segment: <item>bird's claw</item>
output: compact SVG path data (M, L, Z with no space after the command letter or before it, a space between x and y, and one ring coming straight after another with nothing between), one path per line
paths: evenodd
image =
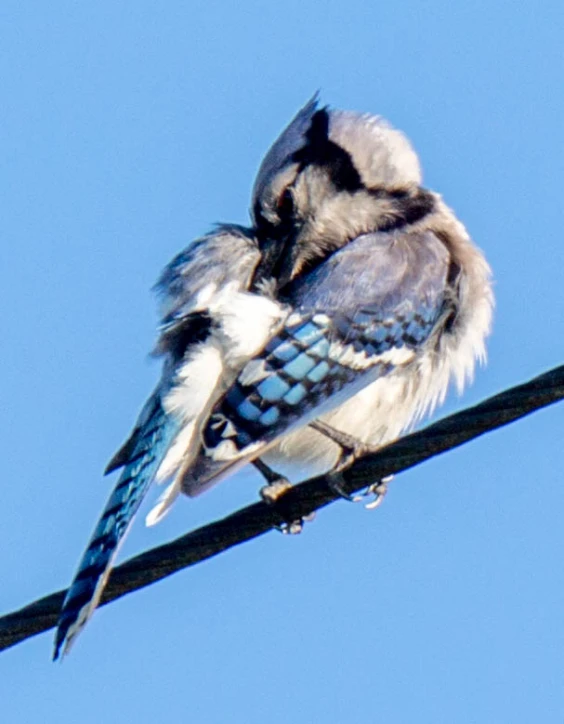
M365 501L367 497L374 496L373 500L365 504L366 510L373 510L380 506L388 490L388 485L393 478L393 475L387 476L381 480L368 486L364 491L358 494L354 495L349 494L343 487L343 479L341 474L338 470L327 477L327 484L331 491L346 501L356 503Z
M362 502L368 497L373 495L374 499L364 505L367 510L373 510L377 508L381 505L388 490L388 485L393 479L394 475L389 475L370 485L366 490L352 498L353 502Z
M355 497L350 494L344 489L343 484L344 481L340 471L340 470L338 465L335 471L327 475L327 485L332 492L339 497L349 502L355 502Z

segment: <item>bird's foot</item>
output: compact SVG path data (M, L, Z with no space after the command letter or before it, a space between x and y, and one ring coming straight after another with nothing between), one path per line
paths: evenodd
M279 504L279 500L287 491L293 487L291 483L283 476L277 473L259 459L252 462L267 481L267 485L263 486L260 490L260 495L263 501L272 506L276 509L282 521L279 525L276 525L276 529L286 535L293 535L301 533L304 523L314 520L315 512L297 520L289 520L285 514L283 507Z
M348 468L360 457L377 449L370 446L358 439L332 427L319 420L312 422L310 426L336 443L342 449L339 459L334 467L327 476L327 482L330 490L349 502L360 502L373 495L374 499L365 505L366 509L374 509L380 506L386 493L388 484L393 478L392 474L372 484L362 493L355 495L350 494L343 488L344 480L342 472Z
M365 508L368 510L372 510L377 508L381 505L388 490L388 484L392 481L394 477L393 475L389 475L372 484L363 492L353 497L353 502L361 502L370 496L374 496L373 500L365 504Z

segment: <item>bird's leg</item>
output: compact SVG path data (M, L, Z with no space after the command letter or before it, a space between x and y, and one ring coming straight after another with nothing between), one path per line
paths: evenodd
M284 490L288 489L291 485L285 477L275 471L271 468L259 458L257 458L252 461L252 465L260 472L269 485L273 485L280 484L285 486Z
M270 505L276 506L278 499L293 486L285 477L275 471L271 468L259 458L252 461L252 463L268 483L260 489L261 498ZM304 522L313 520L315 517L315 512L302 519L290 521L284 516L283 511L279 510L283 523L276 528L284 534L297 534L302 531Z
M357 459L363 455L378 449L368 445L357 438L335 428L320 420L310 423L310 427L319 432L341 447L341 454L335 466L328 474L328 484L332 491L348 501L358 502L373 494L375 499L366 505L366 509L374 509L380 505L387 491L388 484L393 479L393 475L387 476L372 484L360 495L352 496L343 489L341 472L352 464Z

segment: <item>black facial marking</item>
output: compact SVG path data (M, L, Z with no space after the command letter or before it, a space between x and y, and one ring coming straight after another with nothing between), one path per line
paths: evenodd
M256 201L253 208L253 215L255 219L255 225L256 237L260 248L264 249L265 241L285 239L294 231L295 223L293 198L289 189L286 189L283 193L282 197L277 208L279 216L279 221L276 225L270 221L263 215L260 200Z
M453 260L451 260L447 275L447 284L452 288L458 290L460 282L461 267ZM451 333L456 325L458 320L458 306L450 302L449 304L450 308L450 312L444 322L444 329L446 333Z
M255 220L255 224L258 230L259 230L266 226L268 223L262 213L262 208L261 203L259 199L257 199L254 204L253 209L253 216Z
M390 198L394 199L394 203L393 217L382 222L378 227L378 231L390 231L399 229L407 225L416 223L422 219L434 210L434 199L431 193L423 189L419 189L414 193L409 193L405 191L389 191L377 189L379 190L369 190L370 195L380 198Z
M261 283L267 280L279 277L284 258L284 254L286 250L286 242L282 239L278 239L273 236L269 239L266 239L262 247L262 252L261 259L255 270L250 287L251 291L256 292Z
M286 188L283 193L278 203L278 207L277 207L279 214L282 219L287 218L291 218L294 211L294 201L292 193L290 189Z
M353 192L363 188L362 181L349 153L329 139L329 113L325 108L318 111L313 115L310 127L306 133L307 144L301 149L294 153L293 160L300 164L300 170L309 165L315 165L327 169L333 183L337 190Z
M394 189L396 190L391 190L386 192L388 196L389 196L395 199L405 199L409 194L408 190L402 189Z

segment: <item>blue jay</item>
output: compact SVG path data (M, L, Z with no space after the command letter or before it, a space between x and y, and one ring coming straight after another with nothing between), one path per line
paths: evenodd
M108 465L107 472L123 468L64 601L56 637L55 658L70 645L96 607L117 550L151 482L168 482L167 488L147 518L148 525L158 522L181 491L192 498L252 461L270 480L299 479L339 468L347 441L374 448L393 440L444 399L451 378L460 391L473 374L475 362L485 358L484 342L490 328L493 304L489 264L439 195L422 187L419 161L406 137L379 117L319 107L316 97L300 111L276 141L261 164L253 190L251 228L225 224L195 242L168 264L157 285L163 312L157 351L163 358L163 375L140 415L131 436Z

